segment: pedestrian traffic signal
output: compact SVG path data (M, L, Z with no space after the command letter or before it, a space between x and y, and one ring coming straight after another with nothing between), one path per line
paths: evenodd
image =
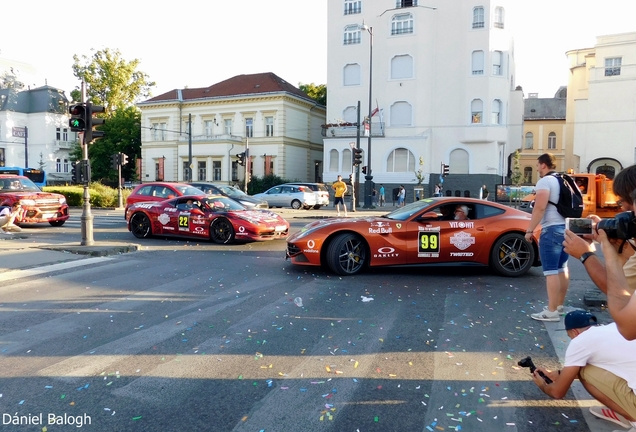
M118 170L119 165L120 161L120 153L111 155L111 168L114 170Z
M237 153L238 163L239 165L244 166L245 164L245 152L243 152L238 154Z
M353 150L354 152L354 156L353 165L356 166L360 165L362 162L362 153L363 153L362 149L358 148L354 148Z
M122 166L127 164L128 162L128 156L126 154L122 153L120 153L120 165Z
M105 132L98 130L94 130L93 128L104 124L105 120L103 118L93 117L95 114L99 114L104 112L105 110L104 106L94 105L90 102L87 102L85 112L85 125L84 144L89 144L95 139L101 138L105 136Z
M367 173L367 166L363 166L361 170L362 170L362 173L366 175Z
M86 108L84 104L76 104L69 107L69 113L71 114L71 118L69 120L69 124L71 131L78 132L83 132L86 126L85 121Z
M449 165L447 164L443 164L443 170L442 175L444 176L448 176L449 174Z

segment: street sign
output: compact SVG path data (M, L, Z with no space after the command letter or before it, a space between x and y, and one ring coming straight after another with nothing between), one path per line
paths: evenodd
M26 128L24 127L13 127L12 130L12 136L14 137L18 137L22 138L26 137Z

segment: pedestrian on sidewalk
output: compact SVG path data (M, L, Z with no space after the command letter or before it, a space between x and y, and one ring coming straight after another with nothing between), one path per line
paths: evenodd
M341 202L343 207L345 218L347 215L347 210L346 206L344 202L344 196L347 189L347 185L342 180L342 175L337 175L337 181L333 183L332 188L335 194L334 205L337 211L337 215L340 216L340 204Z
M379 206L382 207L384 206L385 202L385 189L383 185L383 184L380 185L379 194Z

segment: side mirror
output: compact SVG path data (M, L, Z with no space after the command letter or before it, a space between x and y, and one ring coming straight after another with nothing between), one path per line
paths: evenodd
M167 198L167 199L171 199L175 197L173 194L169 194Z
M419 218L422 220L437 220L439 216L436 212L426 212Z

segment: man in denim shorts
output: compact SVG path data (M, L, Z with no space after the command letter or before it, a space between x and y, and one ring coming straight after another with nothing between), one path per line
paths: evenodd
M533 319L543 321L559 321L564 301L569 285L569 275L567 266L568 256L564 249L565 218L558 213L556 206L551 204L559 201L560 188L557 178L552 175L556 167L554 155L545 152L537 160L537 169L540 179L535 186L536 196L531 221L527 230L525 238L531 242L533 230L540 224L542 228L539 240L539 252L544 274L546 279L548 298L548 306L538 313L530 314Z

